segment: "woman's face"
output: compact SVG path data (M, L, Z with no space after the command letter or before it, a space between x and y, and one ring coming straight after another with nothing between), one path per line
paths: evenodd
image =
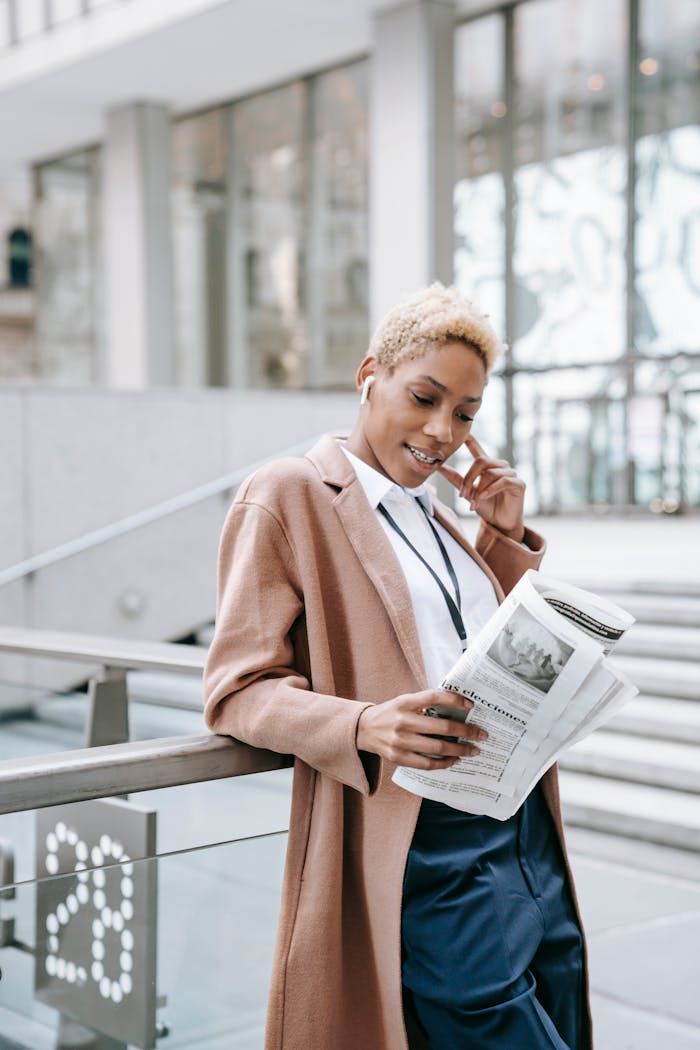
M402 487L417 487L462 445L470 431L473 419L480 405L486 378L485 365L475 350L458 341L447 341L414 358L407 358L390 372L371 358L365 359L358 372L358 386L370 375L374 377L367 402L362 408L358 425L353 432L348 447L373 467Z

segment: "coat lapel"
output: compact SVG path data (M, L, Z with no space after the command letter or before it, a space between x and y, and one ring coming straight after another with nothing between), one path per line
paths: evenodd
M428 688L427 676L410 593L402 570L389 540L367 501L365 494L350 463L338 446L336 438L326 434L307 455L319 471L323 481L338 490L333 502L338 518L366 573L386 609L400 645L420 689Z

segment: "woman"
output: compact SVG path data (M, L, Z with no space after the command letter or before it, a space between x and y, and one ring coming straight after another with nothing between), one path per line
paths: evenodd
M269 1005L265 1050L496 1050L584 1050L590 1043L582 943L564 855L555 771L549 771L515 817L505 823L461 812L406 792L390 779L397 764L424 770L443 769L479 749L479 731L463 721L470 702L438 688L444 674L523 572L540 563L544 542L523 524L523 483L507 463L489 458L470 433L491 364L501 347L485 316L455 290L435 283L399 305L382 321L356 376L363 403L349 438L324 437L304 459L279 461L259 471L241 487L224 526L220 552L217 626L205 673L206 722L213 731L296 757L290 829L276 956ZM482 519L475 550L466 542L456 517L423 486L437 470L453 483ZM464 445L474 459L463 477L445 464ZM436 723L424 713L436 705L454 710L453 718Z

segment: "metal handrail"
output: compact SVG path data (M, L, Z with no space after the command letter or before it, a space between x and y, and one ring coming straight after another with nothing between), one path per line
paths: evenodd
M229 737L210 735L183 736L103 746L0 761L0 815L105 797L245 775L289 767L293 762L292 757L250 747Z
M304 455L318 439L317 435L311 438L188 491L135 513L36 555L0 571L0 587L16 582L35 572L112 540L180 511L205 501L211 497L236 488L253 472L273 460L285 456L291 457Z
M293 758L252 747L226 736L204 735L183 735L144 741L118 743L0 761L0 814L16 812L136 792L213 780L284 768L292 764ZM196 675L202 672L207 652L206 648L177 644L145 642L64 632L5 627L0 627L0 650L19 654L96 663L104 668L177 672ZM107 699L112 708L117 701L127 703L126 690L120 700L113 692Z
M202 674L207 653L206 647L174 643L155 642L17 627L0 627L0 652L5 651L27 656L48 657L97 664L106 667L137 670L174 672L188 674Z

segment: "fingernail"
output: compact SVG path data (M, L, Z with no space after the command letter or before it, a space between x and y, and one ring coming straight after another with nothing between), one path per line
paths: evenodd
M488 739L488 732L482 729L479 729L477 737L480 740L484 740Z

